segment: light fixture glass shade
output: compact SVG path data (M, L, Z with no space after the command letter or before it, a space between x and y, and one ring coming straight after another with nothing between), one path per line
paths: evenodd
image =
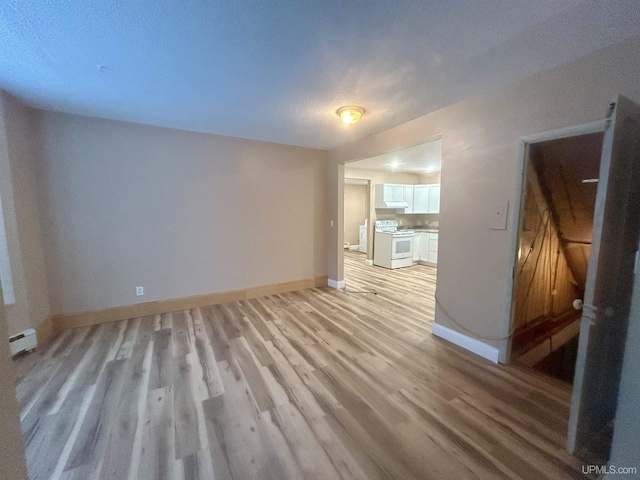
M337 114L344 123L349 125L357 123L361 117L364 113L364 109L360 107L354 106L347 106L341 108L337 110Z

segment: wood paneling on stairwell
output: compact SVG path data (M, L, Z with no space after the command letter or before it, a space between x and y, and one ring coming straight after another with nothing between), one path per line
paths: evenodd
M517 272L517 289L515 297L514 327L519 330L544 318L553 318L571 310L573 300L580 295L576 281L566 259L565 250L561 244L557 227L550 212L548 205L541 194L533 193L540 188L535 185L536 179L530 177L525 198L524 220L520 238L520 255ZM534 176L533 170L529 169L530 176Z

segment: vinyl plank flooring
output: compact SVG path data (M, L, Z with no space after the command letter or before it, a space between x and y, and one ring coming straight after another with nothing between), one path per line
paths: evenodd
M365 265L363 254L348 252L345 256L346 289L315 288L65 331L31 355L18 356L18 394L30 479L94 480L291 479L419 480L436 478L485 479L547 479L582 478L581 462L564 451L571 387L523 367L494 365L431 335L437 269L421 266L390 270Z
M173 366L172 343L172 330L169 328L163 328L154 331L153 346L153 357L151 369L149 389L153 390L171 385L173 380Z
M143 479L172 480L179 478L183 468L175 459L175 437L173 407L173 386L168 386L149 391L146 399L147 405L144 422L140 460L137 470L137 478Z
M109 363L100 379L86 418L79 431L64 470L73 470L83 466L95 466L102 456L111 427L116 422L117 405L124 381L124 370L126 361L122 359Z
M137 466L132 464L132 457L138 453L134 451L135 439L140 427L138 420L138 404L140 395L146 398L151 360L152 345L147 340L136 344L130 360L126 365L124 376L124 383L117 407L118 412L110 431L102 461L100 480L109 479L123 479L128 478L131 469Z
M77 414L80 410L82 402L87 391L88 387L82 387L69 393L65 406L56 413L44 416L25 441L25 454L30 460L27 465L30 480L50 479L56 467L65 445L65 441L70 435L75 425Z

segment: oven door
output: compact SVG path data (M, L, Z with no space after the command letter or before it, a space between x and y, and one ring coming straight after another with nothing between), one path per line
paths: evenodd
M396 237L394 236L392 240L392 248L391 259L402 259L412 257L413 253L413 248L414 236L400 236Z

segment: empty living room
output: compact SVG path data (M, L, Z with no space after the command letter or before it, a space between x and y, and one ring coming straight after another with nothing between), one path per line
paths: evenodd
M155 2L35 1L0 4L0 336L0 434L0 479L180 479L507 479L640 478L640 370L640 282L636 282L640 224L640 3L630 0L399 2L375 1ZM345 218L345 191L358 191L357 213ZM437 173L422 154L430 144L438 147Z

